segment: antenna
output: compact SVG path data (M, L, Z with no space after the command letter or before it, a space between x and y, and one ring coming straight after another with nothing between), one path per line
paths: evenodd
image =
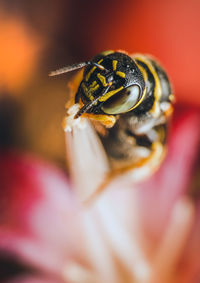
M69 72L82 68L88 65L88 62L81 62L83 63L79 63L67 66L62 68L55 71L53 71L48 75L51 76L55 76Z
M55 76L69 72L82 68L88 65L93 65L100 69L101 70L106 70L105 67L97 63L90 61L86 61L88 62L83 62L67 66L57 70L50 72L49 76Z

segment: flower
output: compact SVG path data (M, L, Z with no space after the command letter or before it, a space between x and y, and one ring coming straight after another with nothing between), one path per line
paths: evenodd
M17 277L11 278L9 282L110 282L166 282L187 283L198 282L200 274L199 254L200 250L200 227L199 218L200 208L197 194L192 193L189 189L194 172L199 138L199 115L197 110L183 108L178 111L173 122L169 143L168 154L160 169L150 178L141 184L122 186L122 183L114 182L95 200L88 204L80 203L80 191L74 191L65 174L53 166L28 156L10 151L0 153L0 248L2 260L8 257L26 267L25 271ZM93 157L100 173L105 174L95 158ZM92 143L93 147L97 146L95 152L100 152L93 136ZM85 180L81 180L83 188ZM87 178L93 177L88 174Z

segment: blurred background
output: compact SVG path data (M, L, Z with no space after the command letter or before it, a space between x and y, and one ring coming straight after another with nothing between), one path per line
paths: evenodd
M0 0L0 150L7 148L16 148L33 153L60 166L66 173L64 135L61 124L63 118L65 114L65 107L68 97L67 85L74 73L48 78L49 72L72 63L88 60L101 51L109 49L121 49L131 53L137 52L151 54L158 58L165 68L172 80L177 100L177 105L200 107L200 82L199 78L200 62L199 52L200 48L200 0L104 0L99 1L89 0ZM0 279L4 275L21 272L22 266L4 258L0 262ZM24 200L23 191L20 199ZM14 205L16 201L14 196Z
M98 52L109 49L122 49L131 53L135 52L150 53L159 59L168 71L173 83L178 103L200 105L200 93L199 74L200 58L199 54L200 46L200 19L199 15L200 7L200 1L196 0L153 1L143 0L103 0L99 1L87 0L45 0L41 1L9 0L0 0L0 140L1 146L15 146L35 153L64 167L65 157L64 141L61 122L65 112L64 106L67 100L67 83L74 74L67 74L53 78L48 77L48 72L69 64L90 59Z

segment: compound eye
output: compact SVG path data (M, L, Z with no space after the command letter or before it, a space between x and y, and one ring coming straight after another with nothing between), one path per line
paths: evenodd
M129 111L137 104L140 99L141 95L141 91L139 86L138 85L134 85L132 86L127 88L114 95L105 102L102 107L103 112L107 114L117 114L124 113Z

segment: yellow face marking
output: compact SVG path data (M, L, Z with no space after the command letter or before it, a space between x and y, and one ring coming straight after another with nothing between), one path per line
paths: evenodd
M94 98L92 94L89 90L83 82L81 86L86 96L92 101Z
M100 98L99 101L102 102L106 101L108 99L116 93L120 91L124 88L122 85L121 87L115 90L113 90L107 93Z
M94 98L93 94L99 87L99 83L98 85L96 81L95 81L88 87L83 83L81 84L83 85L81 85L84 92L87 97L92 101Z
M99 87L98 83L97 86L96 84L93 88L89 89L93 92L92 93L96 91Z
M98 72L97 76L101 82L104 87L106 87L108 85L106 81L106 78L102 75L99 73Z
M92 94L99 88L99 83L98 85L96 81L94 81L89 87L88 92Z
M121 77L124 78L125 78L125 73L123 72L117 71L116 74Z
M115 70L116 72L117 66L118 61L117 60L113 60L112 63L114 72Z
M96 67L95 65L87 74L85 78L86 81L88 81L92 73L95 71Z
M88 81L92 73L94 72L97 67L95 65L87 74L85 78L86 81ZM101 59L96 63L100 64L103 60L104 59Z
M89 89L90 87L91 89L95 86L97 85L97 81L93 81L93 83L89 85Z

